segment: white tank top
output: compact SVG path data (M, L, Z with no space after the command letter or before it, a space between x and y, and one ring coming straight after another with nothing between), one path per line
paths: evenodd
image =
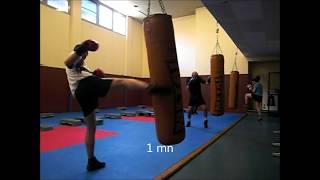
M76 68L74 67L70 69L71 68L66 67L66 72L69 85L72 95L75 97L75 91L79 83L79 81L87 77L93 75L90 73L85 71L81 71L80 73L76 71ZM84 66L85 68L89 70L88 68Z

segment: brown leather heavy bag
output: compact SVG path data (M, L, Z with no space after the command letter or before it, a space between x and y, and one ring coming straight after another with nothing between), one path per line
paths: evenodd
M218 116L223 115L224 113L224 56L220 54L216 54L211 56L211 74L210 93L210 111L213 115Z
M232 71L230 75L229 83L229 87L228 104L228 108L233 109L235 109L237 106L238 89L239 79L239 72L237 71Z
M157 138L161 144L168 145L177 144L184 140L185 136L184 118L180 78L179 68L177 58L172 17L166 14L154 14L144 19L143 26L147 52L150 75L150 82L156 85L173 87L173 92L169 95L153 95L152 98L153 106L155 114L156 122L155 121L156 126Z

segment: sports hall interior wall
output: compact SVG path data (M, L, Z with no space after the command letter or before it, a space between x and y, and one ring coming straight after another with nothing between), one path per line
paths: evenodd
M121 35L81 19L80 1L71 1L71 10L69 13L59 12L52 8L40 3L40 65L40 82L41 86L40 91L40 112L55 112L78 111L80 110L78 103L71 97L63 64L64 60L72 50L75 44L80 42L85 39L91 38L99 41L100 47L98 51L90 54L86 61L89 68L93 69L99 67L110 77L129 77L147 81L149 80L149 73L145 43L142 24L132 18L128 17L127 36ZM205 80L210 73L210 55L214 53L214 48L216 41L216 30L217 26L215 18L209 12L206 8L197 8L194 15L173 19L178 60L180 70L183 100L184 106L186 106L188 101L188 93L185 87L185 78L190 76L193 71L197 71ZM141 104L152 105L151 97L144 92L135 91L131 92L124 90L111 91L106 99L101 99L100 108L123 106L129 106ZM224 69L225 75L225 107L227 98L228 77L233 67L237 47L222 27L219 27L219 40L225 61ZM245 90L245 86L248 82L248 64L247 60L242 53L238 50L237 61L237 68L240 73L240 77L238 103L241 105L244 101L243 97ZM203 94L209 107L209 86L203 86ZM235 111L241 111L240 108Z
M72 96L70 92L64 68L57 68L44 66L40 66L40 113L51 112L57 112L80 111L80 107L76 100ZM124 89L111 90L107 97L100 99L100 104L99 108L104 108L126 106L134 106L143 104L150 106L152 105L152 99L150 95L144 91L131 91ZM244 96L243 96L246 91L245 85L248 83L248 75L240 74L239 81L238 97L237 100L238 108L233 110L232 109L228 109L227 104L229 81L229 75L224 75L224 83L225 89L224 93L225 105L225 111L232 112L245 112L244 105ZM181 77L181 86L184 107L187 107L188 103L189 92L186 88L186 77ZM203 95L208 107L210 107L210 97L209 95L210 89L209 85L203 85L202 88ZM149 78L139 78L127 76L114 75L110 74L105 74L105 77L117 77L132 78L144 81L149 83ZM202 79L207 79L208 75L201 75Z

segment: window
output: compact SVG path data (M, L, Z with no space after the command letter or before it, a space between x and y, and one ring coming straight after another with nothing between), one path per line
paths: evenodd
M107 28L112 29L112 10L104 6L101 6L100 4L99 9L99 25L100 25Z
M47 1L43 1L43 2L52 7L56 8L57 11L67 12L68 14L69 10L69 4L68 0L58 0L60 1L54 0L45 0Z
M126 27L126 20L125 16L117 12L114 12L113 15L113 29L114 31L119 33L123 35L125 35Z
M93 23L96 23L97 21L97 4L89 0L82 0L81 5L81 18L82 18L89 21Z
M81 18L93 23L112 30L113 31L119 33L123 35L126 35L126 16L112 9L117 7L113 5L120 5L118 4L122 1L117 1L85 0L81 0ZM107 2L112 3L110 4L106 4Z

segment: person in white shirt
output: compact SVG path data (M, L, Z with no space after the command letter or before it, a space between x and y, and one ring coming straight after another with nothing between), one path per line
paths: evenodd
M95 135L96 127L96 123L95 110L98 106L98 98L105 97L110 89L113 88L125 87L129 89L146 90L150 94L167 95L172 92L172 87L162 87L154 85L141 81L133 79L121 78L103 78L103 71L98 69L92 73L85 65L85 60L88 55L88 51L98 51L99 45L96 41L92 40L86 40L80 44L76 45L73 52L69 55L65 61L66 71L68 81L69 85L72 95L76 98L80 105L84 115L87 127L86 135L85 140L86 150L88 158L87 169L89 171L96 170L105 167L105 163L97 160L94 154Z

